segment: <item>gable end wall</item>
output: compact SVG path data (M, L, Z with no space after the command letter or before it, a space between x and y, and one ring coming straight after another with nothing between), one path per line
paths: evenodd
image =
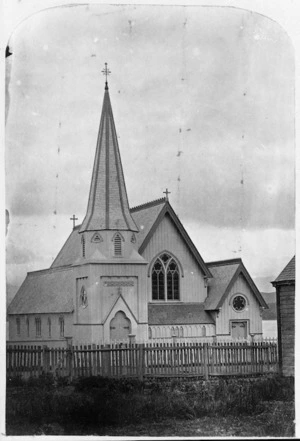
M143 257L150 262L151 262L154 257L165 250L170 252L177 258L184 270L184 277L180 277L180 300L184 302L204 302L207 295L207 288L205 287L203 274L198 264L170 218L167 214L161 221L143 253ZM147 283L148 295L148 301L152 302L152 297L151 276L150 276Z
M262 317L261 319L259 304L256 298L245 279L244 276L240 274L228 294L223 303L222 308L216 321L216 335L229 335L231 331L230 326L231 320L243 320L247 321L248 325L247 331L254 334L262 334ZM230 303L230 299L236 294L244 294L249 303L244 311L240 312L235 312ZM250 330L249 327L249 322L250 324Z

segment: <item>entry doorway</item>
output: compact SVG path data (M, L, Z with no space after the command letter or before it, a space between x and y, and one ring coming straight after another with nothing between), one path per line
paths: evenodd
M110 340L113 341L121 341L128 340L129 336L131 332L131 322L130 320L123 311L118 311L113 319L111 320L110 325Z
M239 321L235 322L231 322L231 331L232 339L236 340L237 339L246 339L247 337L247 322L245 321Z

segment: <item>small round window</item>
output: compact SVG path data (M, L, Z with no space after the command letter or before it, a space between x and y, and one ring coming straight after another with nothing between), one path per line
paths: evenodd
M239 295L238 295L233 298L232 305L234 310L239 312L244 310L246 306L246 300L243 296Z

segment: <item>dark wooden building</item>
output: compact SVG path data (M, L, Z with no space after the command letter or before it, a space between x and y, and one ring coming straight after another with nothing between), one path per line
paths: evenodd
M272 284L276 289L278 336L279 358L280 370L283 376L294 376L294 364L295 342L295 256L294 256Z

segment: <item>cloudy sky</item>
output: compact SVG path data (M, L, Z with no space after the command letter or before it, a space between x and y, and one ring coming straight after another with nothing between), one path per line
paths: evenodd
M20 24L13 33L9 42L13 54L7 59L6 160L6 206L10 215L7 239L7 282L18 287L28 272L49 267L71 231L72 223L69 219L74 213L82 222L86 209L104 90L104 78L101 72L106 61L112 73L109 79L109 87L130 205L134 206L162 197L166 186L171 192L169 200L205 261L241 257L260 290L273 290L269 282L275 278L294 254L294 50L287 34L277 23L261 15L240 9L222 7L134 6L85 5L49 9L34 15Z

